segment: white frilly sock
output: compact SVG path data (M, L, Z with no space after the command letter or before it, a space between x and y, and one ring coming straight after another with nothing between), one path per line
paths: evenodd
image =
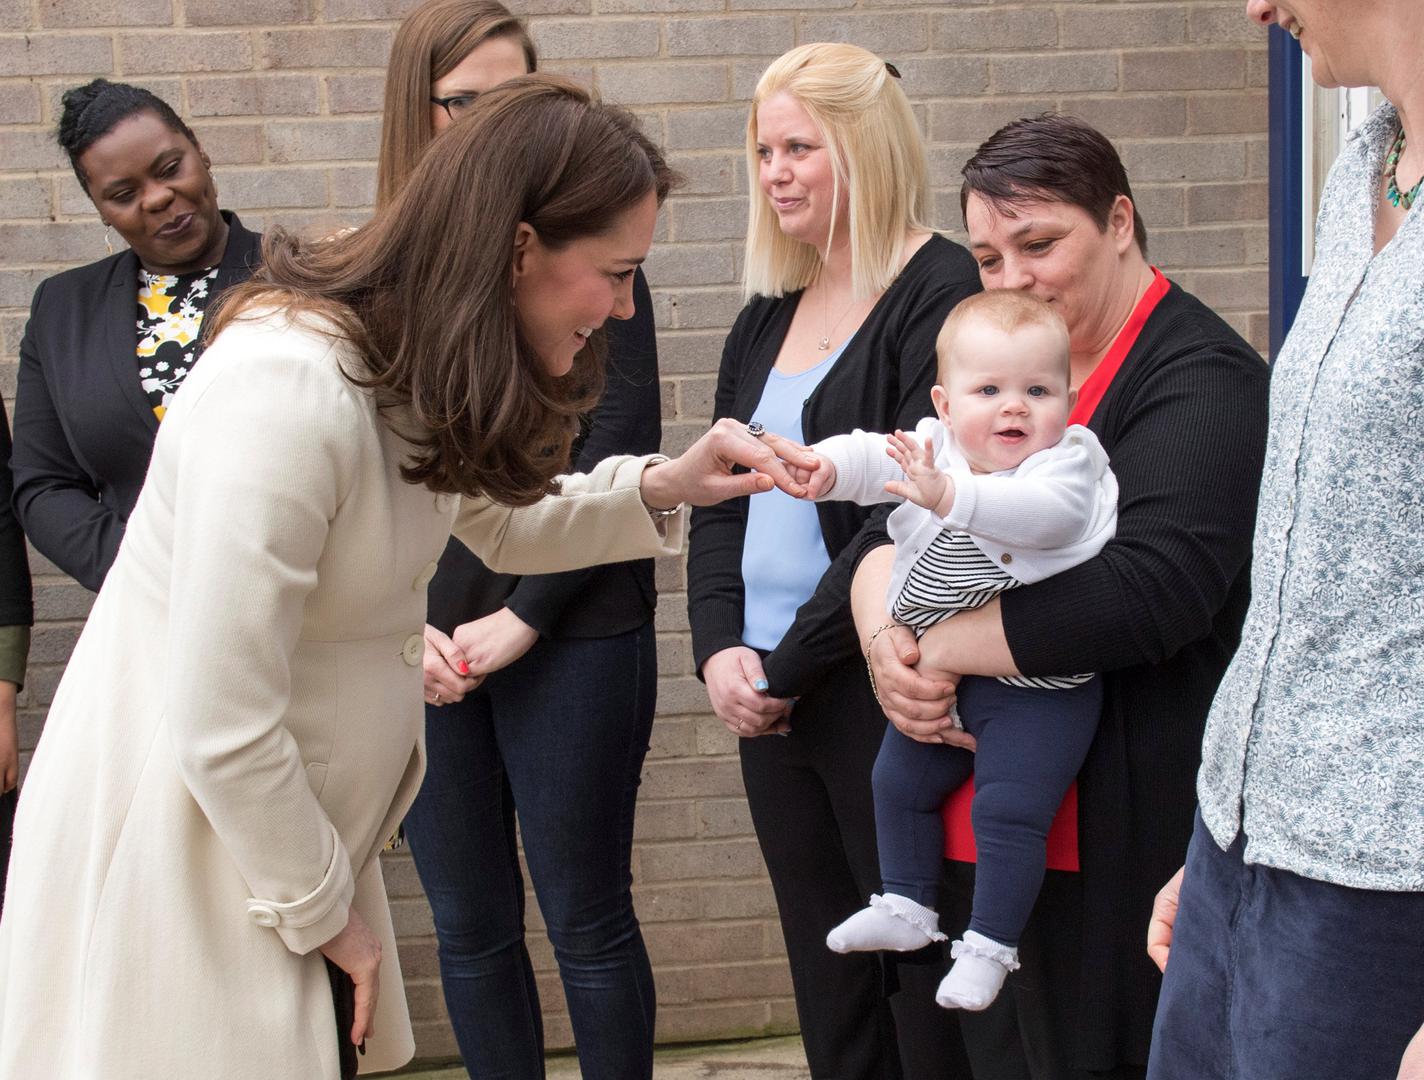
M952 943L951 954L956 961L940 984L936 996L937 1003L946 1008L961 1008L972 1011L982 1011L995 1000L1009 972L1019 969L1017 949L1001 944L973 931L966 931L963 938Z
M948 937L938 930L938 913L903 896L888 893L883 896L872 895L866 908L859 911L829 932L826 946L838 953L881 950L914 951L936 941L944 941Z

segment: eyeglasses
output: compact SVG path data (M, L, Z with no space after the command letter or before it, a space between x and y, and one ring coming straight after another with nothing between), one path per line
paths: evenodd
M478 95L473 93L464 93L446 97L431 97L430 102L443 108L452 120L470 108L477 99Z

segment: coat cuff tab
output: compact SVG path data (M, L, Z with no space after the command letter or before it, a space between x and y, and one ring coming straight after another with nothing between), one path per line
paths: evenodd
M257 926L278 930L291 948L303 952L323 943L340 930L345 922L344 916L332 932L309 944L304 940L314 935L312 931L324 932L333 916L344 913L354 893L354 883L346 850L333 826L329 826L332 836L333 854L323 879L310 893L296 900L284 902L250 897L246 902L247 917Z

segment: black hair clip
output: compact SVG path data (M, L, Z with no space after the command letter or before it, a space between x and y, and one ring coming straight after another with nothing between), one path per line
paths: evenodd
M895 65L889 61L885 61L884 64L887 71L891 76L897 79L901 79L902 77L901 73Z

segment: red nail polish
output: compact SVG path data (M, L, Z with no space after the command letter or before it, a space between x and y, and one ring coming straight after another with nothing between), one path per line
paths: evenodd
M461 661L458 666L459 674L466 675L470 674L468 665L465 661Z

